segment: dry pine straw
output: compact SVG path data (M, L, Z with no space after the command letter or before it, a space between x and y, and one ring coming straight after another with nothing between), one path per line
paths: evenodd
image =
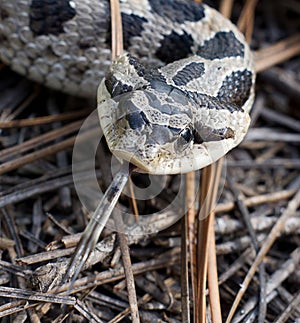
M88 219L76 196L72 183L70 154L75 135L80 123L76 121L89 112L86 108L92 104L38 87L9 71L7 67L2 65L0 83L3 90L0 98L1 116L1 193L0 197L1 215L1 283L0 292L1 300L0 315L14 315L14 321L20 321L25 315L33 321L48 321L60 316L59 303L75 307L72 320L85 317L91 321L108 321L127 320L129 315L127 293L119 247L119 238L108 231L90 263L100 263L85 271L74 287L71 295L42 293L66 267L65 257L71 254L78 239L73 233L82 231ZM253 272L252 266L263 261L265 268L265 285L261 286L258 273L252 279L236 315L236 320L246 321L246 316L254 316L262 299L267 304L265 322L291 322L300 316L298 311L300 286L299 277L299 204L299 136L299 85L300 65L299 58L287 59L298 51L297 21L298 7L293 1L275 1L271 8L259 3L256 12L252 45L255 49L264 48L256 54L260 71L270 63L286 61L277 67L271 67L258 76L256 101L253 110L253 122L251 131L243 144L229 154L227 158L227 172L231 180L231 185L227 182L216 207L215 229L222 315L225 320L246 275ZM140 318L154 321L158 319L181 321L180 306L180 249L181 223L153 236L144 237L140 240L129 239L133 274L138 275L136 291ZM138 211L162 209L175 192L178 178L168 178L170 185L168 191L155 200L137 204ZM99 152L97 173L102 184L109 182L108 172L105 165L109 165L109 155L105 146ZM271 249L257 258L253 250L253 242L242 216L246 209L256 237L259 250L269 249L266 241L272 242ZM120 201L125 207L129 207L129 202L124 198ZM233 6L233 16L238 15L238 6ZM49 108L51 104L58 111L57 115ZM81 176L84 181L88 175L83 170ZM37 269L48 262L53 264ZM67 291L69 287L63 286L61 291ZM78 296L85 297L82 301L78 301ZM142 176L135 181L145 180ZM32 280L27 279L35 272Z

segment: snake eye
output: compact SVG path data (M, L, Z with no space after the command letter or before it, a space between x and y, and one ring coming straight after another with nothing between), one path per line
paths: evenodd
M180 134L181 138L183 138L186 142L187 143L191 142L193 139L193 135L190 127L188 127L184 129Z
M189 126L188 126L179 133L179 137L178 138L175 142L174 146L176 151L181 152L182 152L189 146L190 142L194 140L194 137L192 132L192 128Z

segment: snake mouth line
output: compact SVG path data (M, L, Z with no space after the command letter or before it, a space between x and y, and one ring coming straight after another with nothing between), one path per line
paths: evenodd
M112 149L111 151L114 156L118 159L123 160L125 160L139 168L136 171L143 173L150 173L151 171L151 169L144 163L139 159L132 153L127 152L123 150L116 149Z

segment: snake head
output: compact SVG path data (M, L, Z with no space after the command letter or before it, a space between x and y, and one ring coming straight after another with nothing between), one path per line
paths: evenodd
M109 97L107 87L104 80L98 88L102 98L98 106L101 125L109 147L112 152L117 158L127 160L139 167L141 171L152 173L170 173L170 170L165 171L164 165L168 164L171 169L175 160L188 153L192 147L194 139L192 123L192 115L187 107L189 103L186 101L184 106L178 104L170 94L156 92L152 88L138 89L120 94L113 97Z
M232 117L229 111L225 117L226 124L214 117L208 109L199 109L193 98L179 88L170 84L160 75L158 70L152 70L148 71L140 65L129 56L125 55L116 60L112 65L110 70L100 84L98 91L98 111L102 129L111 152L119 159L128 161L138 167L141 171L153 174L169 174L184 173L204 167L221 157L235 145L235 133L229 124L234 124L237 120L226 120Z

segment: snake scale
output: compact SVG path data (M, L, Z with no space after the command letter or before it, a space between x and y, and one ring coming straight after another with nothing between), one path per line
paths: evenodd
M242 141L250 122L249 112L253 103L255 76L251 52L243 36L232 23L211 7L186 0L120 0L124 38L125 54L119 57L111 64L111 45L110 9L108 0L0 0L0 59L14 70L44 85L72 94L89 97L94 96L99 82L103 79L98 90L98 107L101 125L110 149L116 156L130 161L143 171L155 174L167 174L182 173L201 168L217 160Z

